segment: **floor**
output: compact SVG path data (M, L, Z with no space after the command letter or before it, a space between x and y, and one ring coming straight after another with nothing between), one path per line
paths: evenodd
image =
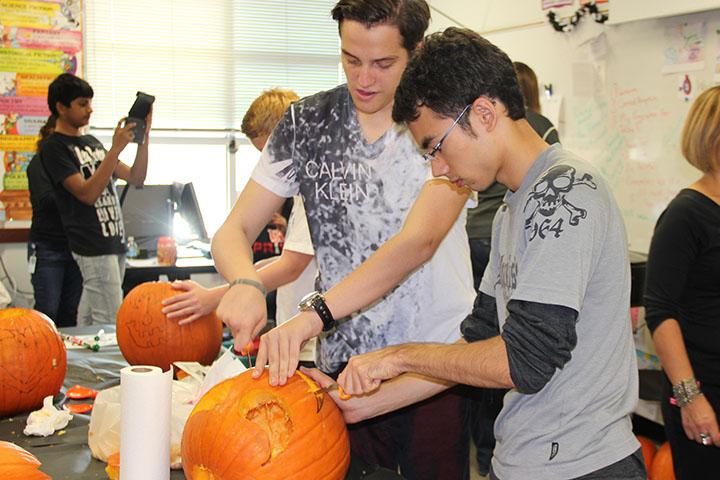
M481 476L478 471L477 465L477 461L475 459L475 446L471 441L470 450L470 480L486 480L489 478L486 476Z

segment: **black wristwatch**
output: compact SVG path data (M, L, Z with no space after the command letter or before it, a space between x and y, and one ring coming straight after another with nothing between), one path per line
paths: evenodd
M323 323L323 327L322 331L325 332L334 328L337 324L325 301L324 297L319 291L314 291L302 298L298 306L298 308L301 312L313 310L317 313Z

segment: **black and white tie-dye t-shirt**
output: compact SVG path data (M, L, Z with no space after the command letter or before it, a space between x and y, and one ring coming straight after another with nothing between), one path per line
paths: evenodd
M291 106L271 136L252 175L253 180L276 194L287 197L300 193L303 198L319 271L316 288L325 292L359 266L399 230L424 183L432 177L408 130L397 124L371 145L364 139L348 89L345 85L304 99ZM431 260L414 272L381 300L353 316L320 340L317 357L318 365L325 371L335 371L353 355L378 349L388 345L417 341L452 342L460 337L459 324L471 309L474 296L467 238L464 227L466 217L463 212Z

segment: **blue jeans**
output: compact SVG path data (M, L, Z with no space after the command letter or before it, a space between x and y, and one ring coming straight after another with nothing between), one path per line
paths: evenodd
M58 327L75 326L78 308L82 289L82 275L68 248L60 249L45 242L28 242L28 261L32 262L33 256L35 265L34 270L31 274L31 281L34 291L35 309L45 314L53 320Z
M83 277L83 289L78 312L78 325L105 324L114 324L117 312L123 299L122 285L125 269L125 254L113 254L94 256L81 256L73 252L73 256L79 267Z

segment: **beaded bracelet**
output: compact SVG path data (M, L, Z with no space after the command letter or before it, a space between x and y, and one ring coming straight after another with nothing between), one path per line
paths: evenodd
M699 388L699 382L693 377L683 380L672 386L674 399L679 407L684 407L691 403L695 398L702 394L701 390Z

